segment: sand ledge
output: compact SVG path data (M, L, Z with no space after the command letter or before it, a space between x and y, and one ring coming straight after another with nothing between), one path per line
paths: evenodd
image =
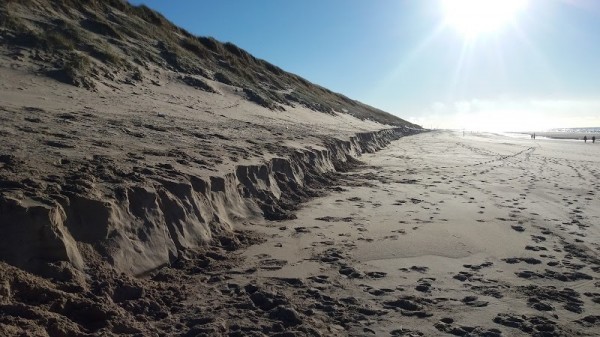
M128 186L122 195L108 199L91 190L84 194L72 193L48 204L5 196L0 202L0 222L9 224L0 240L0 259L29 271L39 272L47 262L68 261L80 270L84 268L83 258L78 248L78 243L93 245L119 271L135 275L141 274L174 261L188 250L212 243L219 243L222 236L232 236L236 223L263 215L267 220L279 220L292 218L293 205L307 199L311 184L319 185L327 182L321 175L344 168L350 158L381 149L392 141L413 132L403 127L372 132L360 133L348 140L330 139L319 149L296 150L287 158L274 158L259 165L238 165L233 172L223 176L199 177L194 176L155 180L150 184Z

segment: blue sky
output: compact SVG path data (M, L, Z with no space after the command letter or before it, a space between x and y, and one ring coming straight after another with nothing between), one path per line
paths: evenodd
M160 12L173 22L194 34L231 42L255 55L318 84L427 127L482 129L541 129L556 127L600 126L600 0L513 0L527 3L498 28L472 36L466 36L449 22L448 9L441 3L458 0L285 0L213 0L191 1L131 0L133 4L143 3ZM522 121L515 125L515 119Z

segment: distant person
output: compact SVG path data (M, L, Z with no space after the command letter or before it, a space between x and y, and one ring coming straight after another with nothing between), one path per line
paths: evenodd
M587 136L583 136L585 137L583 138L585 143L587 143Z
M533 132L533 138L535 141L536 136L535 132L534 134Z
M596 137L594 136L592 136L592 142L595 143L595 141Z

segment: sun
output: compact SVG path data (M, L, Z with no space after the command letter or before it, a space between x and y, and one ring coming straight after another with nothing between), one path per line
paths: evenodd
M504 27L514 19L518 13L526 8L528 0L442 0L445 18L446 23L454 28L467 38L474 38L480 35L497 31Z

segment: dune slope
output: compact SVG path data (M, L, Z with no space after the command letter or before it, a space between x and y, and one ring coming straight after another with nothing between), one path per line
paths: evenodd
M225 286L226 277L214 276L245 265L238 252L248 246L266 240L254 230L254 224L292 219L299 204L324 193L339 177L338 172L352 169L361 153L377 151L401 136L421 132L421 128L390 114L335 93L256 58L232 44L191 35L148 8L132 6L123 1L27 0L0 2L0 261L0 335L68 336L142 334L180 335L198 323L198 301L189 300L196 295L217 302L216 306L234 305L233 299L220 298L211 286L188 291L189 273L202 277L193 284L211 283ZM254 307L255 328L280 320ZM208 330L208 336L222 333ZM290 315L287 307L280 314Z
M137 275L178 260L189 250L210 244L236 246L235 225L256 218L277 220L293 217L290 211L328 181L320 176L347 166L348 158L381 148L397 137L418 131L418 127L389 114L334 93L254 57L230 43L221 43L211 38L196 37L170 23L159 14L143 6L135 7L121 1L66 1L29 0L4 2L0 7L0 67L1 85L0 222L4 234L0 240L0 258L13 265L40 274L50 262L67 261L80 271L86 267L84 249L104 257L117 270Z

